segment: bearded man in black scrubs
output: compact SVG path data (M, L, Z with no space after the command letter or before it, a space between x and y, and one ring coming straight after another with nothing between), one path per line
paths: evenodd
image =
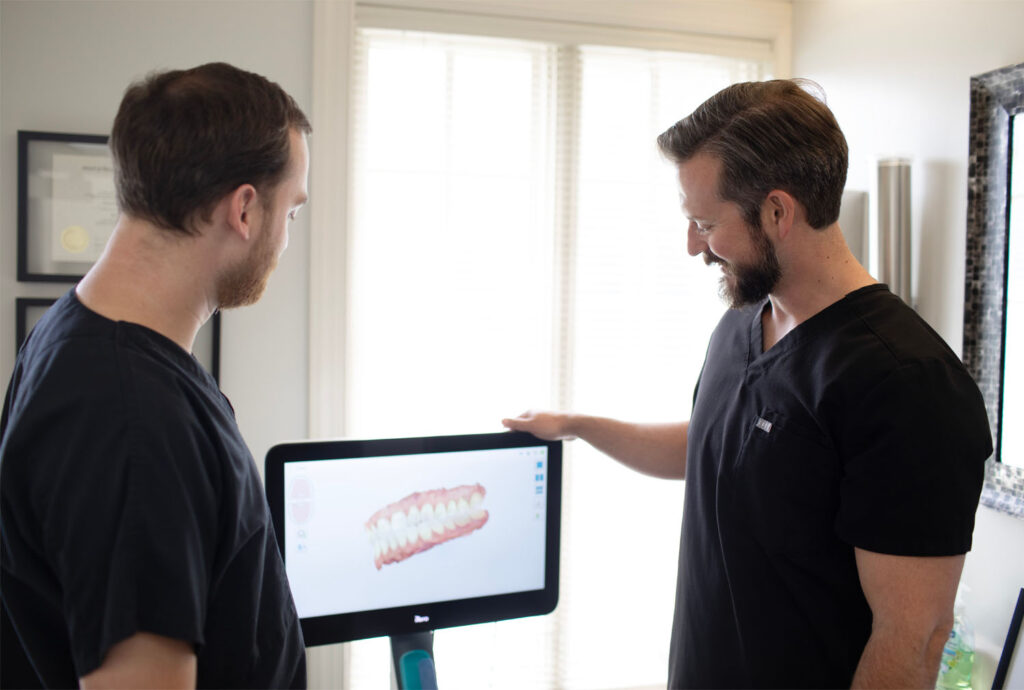
M2 599L16 635L3 635L5 669L19 642L41 683L48 687L305 687L304 642L255 463L240 433L229 401L191 353L197 332L216 310L258 301L288 240L288 225L307 198L309 122L290 96L268 79L219 62L186 70L156 73L127 88L110 137L120 216L102 256L79 284L53 305L33 329L18 356L0 421L0 516L2 520Z
M722 270L722 292L731 305L711 337L689 421L671 424L637 424L571 413L529 412L503 423L545 438L580 438L636 470L659 477L687 479L668 683L670 687L934 687L943 646L952 626L954 597L973 528L991 437L980 392L954 353L914 311L872 278L850 253L837 222L847 169L848 145L829 108L795 81L736 84L721 91L658 137L659 148L677 167L690 252Z

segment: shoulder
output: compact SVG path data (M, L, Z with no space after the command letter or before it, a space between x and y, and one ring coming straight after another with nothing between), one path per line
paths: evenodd
M87 310L69 293L43 316L19 354L7 397L2 441L4 465L21 460L33 464L45 458L46 462L78 467L81 457L102 455L107 463L126 462L130 455L149 457L188 448L216 446L213 436L235 427L232 412L215 384L183 350L143 327L108 320Z
M865 333L858 343L871 344L862 354L865 386L876 387L897 405L900 399L932 411L935 421L956 416L978 428L979 435L988 436L988 425L983 400L976 383L959 358L943 339L918 313L889 291L885 290L853 302L852 306Z
M847 404L842 409L845 428L880 442L885 439L904 454L916 454L926 449L936 456L953 453L955 448L961 456L983 461L991 452L991 437L984 402L976 383L957 356L934 330L912 309L881 285L882 289L869 292L850 302L848 324L837 332L842 338L836 344L835 369L845 375L835 386Z
M872 285L849 295L824 313L813 340L817 346L810 360L820 364L825 375L831 382L860 395L889 380L933 379L954 389L965 388L976 391L976 386L961 361L939 334L916 312L882 285Z
M14 429L36 422L51 424L57 421L64 422L120 408L116 357L114 323L97 317L80 305L71 291L55 303L40 319L19 351L8 393L8 426L5 430L5 437Z
M833 437L866 433L865 424L891 425L901 436L914 437L935 426L970 435L980 454L991 440L982 396L965 366L939 335L913 310L881 284L857 290L809 320L800 335L799 344L788 353L786 372L810 398L804 401ZM877 437L879 429L870 432ZM936 439L945 434L932 434Z
M78 302L72 291L56 302L37 324L18 355L15 374L9 391L13 407L30 404L38 408L55 407L70 415L78 417L94 414L110 417L119 410L130 417L152 406L162 407L175 399L201 405L220 398L215 384L186 352L161 335L135 324L111 321L87 309ZM204 396L188 394L192 388L216 394ZM174 411L164 410L164 415Z
M861 326L889 353L896 362L901 364L926 358L940 361L956 368L963 368L957 356L937 332L914 310L883 286L871 286L876 289L849 296L849 307Z

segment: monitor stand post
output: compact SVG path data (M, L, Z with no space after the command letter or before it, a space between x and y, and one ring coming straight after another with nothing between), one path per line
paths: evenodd
M390 636L392 656L392 688L399 690L437 690L437 684L433 653L433 631L423 631L402 635Z

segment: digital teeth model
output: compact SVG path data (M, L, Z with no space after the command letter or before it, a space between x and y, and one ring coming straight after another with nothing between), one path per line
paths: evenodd
M386 564L399 562L439 544L468 534L484 526L489 516L487 511L480 507L487 492L481 484L474 484L414 493L375 512L365 523L365 529L373 547L375 567L379 570Z

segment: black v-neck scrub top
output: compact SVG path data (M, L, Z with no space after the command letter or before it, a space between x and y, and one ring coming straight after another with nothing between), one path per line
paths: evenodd
M968 552L983 479L983 466L993 447L981 393L957 357L930 327L882 284L859 289L801 324L764 353L760 318L770 303L727 312L713 334L697 389L689 428L684 512L670 660L669 687L849 687L870 631L871 613L858 580L853 548L910 556L947 556Z

